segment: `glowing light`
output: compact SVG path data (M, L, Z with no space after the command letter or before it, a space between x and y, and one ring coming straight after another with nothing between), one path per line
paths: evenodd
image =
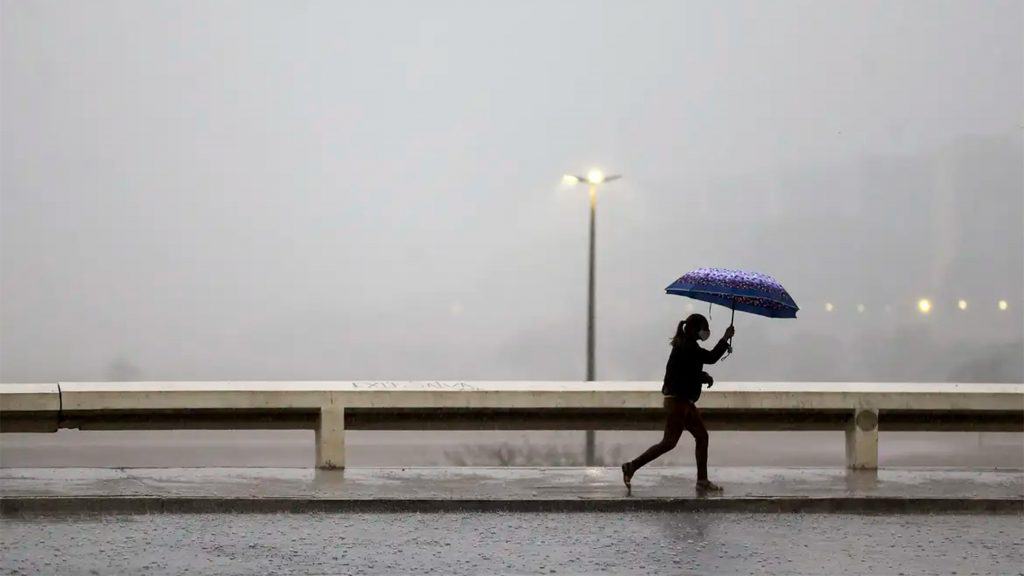
M932 304L930 300L923 298L918 301L917 305L918 309L922 314L929 314L932 308Z
M966 310L968 306L968 304L966 300L962 299L960 299L957 304L959 309L962 310Z
M1004 311L1008 309L1008 302L1005 300L999 300L998 304L998 308L1002 311Z
M600 170L594 169L589 171L586 177L588 182L591 184L599 184L603 182L605 178L603 173Z
M833 304L831 302L827 302L825 305L825 310L828 312L833 312L835 308Z
M856 309L858 313L864 313L866 309L865 305L863 304L858 304Z
M576 176L568 174L562 176L562 180L563 184L572 185L576 184L581 180Z

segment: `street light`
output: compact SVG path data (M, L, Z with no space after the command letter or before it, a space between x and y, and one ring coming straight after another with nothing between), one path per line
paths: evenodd
M930 300L926 298L923 298L918 301L917 305L919 312L926 315L930 313L932 309L932 304Z
M594 336L595 320L594 296L595 292L595 225L597 186L621 178L621 175L605 175L600 169L590 169L585 176L578 176L569 174L563 175L563 182L567 184L587 183L589 187L590 220L589 233L589 259L588 292L587 341L587 357L586 378L588 382L595 380L595 340ZM595 462L595 432L589 429L586 433L586 446L585 461L587 466L593 466Z

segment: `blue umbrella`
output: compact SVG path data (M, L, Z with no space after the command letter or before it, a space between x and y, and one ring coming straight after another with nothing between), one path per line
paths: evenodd
M732 310L733 321L736 310L774 318L795 318L799 308L793 299L781 284L769 275L753 272L715 268L700 268L685 274L666 288L666 293L685 296L698 300L728 307Z

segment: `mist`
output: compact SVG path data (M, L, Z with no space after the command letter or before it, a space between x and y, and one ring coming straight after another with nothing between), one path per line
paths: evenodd
M561 184L561 175L596 167L625 177L600 188L597 212L597 379L661 380L675 322L708 306L663 292L676 277L702 265L768 272L785 285L802 309L794 321L737 315L735 354L713 369L717 380L1024 382L1024 9L1020 2L343 2L3 2L0 39L0 381L9 382L72 380L583 379L585 366L587 191ZM716 335L730 323L728 309L710 310ZM923 297L934 305L927 315L916 308Z

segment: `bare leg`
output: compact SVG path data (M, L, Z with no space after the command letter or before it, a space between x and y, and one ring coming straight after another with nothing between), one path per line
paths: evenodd
M709 435L701 417L699 409L691 403L687 408L684 420L685 427L695 437L695 454L698 471L697 485L698 491L721 491L722 489L708 479L708 472L707 465L708 457Z
M627 488L627 494L631 494L631 479L636 470L669 451L675 447L684 429L682 402L670 397L666 397L663 404L666 409L666 422L664 434L662 440L649 448L636 459L622 464L623 480Z
M650 447L637 458L627 463L632 473L675 447L684 429L683 411L684 401L678 401L671 397L667 397L665 401L666 413L666 424L662 440Z

